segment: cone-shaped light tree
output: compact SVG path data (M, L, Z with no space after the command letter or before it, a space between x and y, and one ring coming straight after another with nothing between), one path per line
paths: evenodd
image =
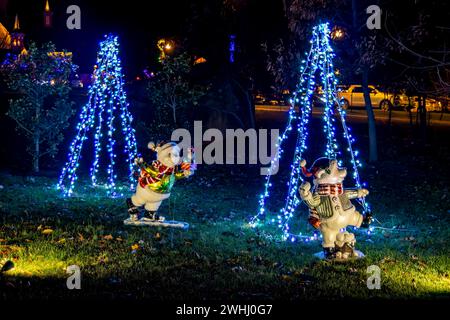
M100 42L100 47L92 78L93 83L89 89L89 97L88 101L81 111L76 129L76 134L70 146L68 159L61 173L57 187L62 190L64 195L69 196L73 194L74 189L77 178L77 172L83 152L83 147L90 136L94 147L90 173L91 181L94 186L102 185L114 192L117 179L117 173L115 169L116 159L116 139L123 139L122 150L125 154L123 158L127 161L131 186L133 186L132 176L134 159L137 155L137 148L134 130L131 125L132 117L129 111L124 85L121 63L119 56L119 45L117 36L107 35L104 41ZM100 182L100 177L104 177L105 181ZM102 163L106 163L105 168L101 168ZM115 132L117 127L121 127L120 131Z
M290 229L290 222L296 209L301 202L297 195L299 186L303 179L301 173L301 161L308 148L308 136L310 132L321 133L309 126L312 113L312 105L314 90L318 84L322 87L321 101L324 105L322 118L324 143L323 156L329 159L336 159L343 156L343 150L347 150L355 187L359 189L367 185L360 180L359 168L363 165L358 158L359 151L354 148L355 138L346 122L346 112L342 108L337 92L337 82L333 61L335 55L330 43L330 29L328 23L323 23L313 28L312 37L310 42L311 47L301 65L299 84L290 101L291 105L286 128L278 139L277 150L267 174L264 190L259 199L259 210L250 222L251 226L256 227L264 220L270 223L277 223L283 232L283 239L292 241L301 240L311 241L316 237L308 236L301 233L293 233ZM291 172L285 204L272 219L265 219L269 211L266 207L266 203L270 196L273 172L277 170L286 142L295 130L297 134L295 151L291 167ZM335 121L341 123L342 145L337 141ZM371 208L364 198L358 200L366 214ZM320 82L316 84L316 75L320 75ZM295 112L295 106L299 107L300 113ZM339 159L339 165L344 164Z

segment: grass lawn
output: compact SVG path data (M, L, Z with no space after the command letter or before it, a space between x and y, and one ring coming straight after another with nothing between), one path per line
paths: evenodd
M345 263L318 261L313 258L313 253L320 250L320 242L292 243L277 241L276 233L270 226L259 230L249 229L245 219L256 210L257 196L261 178L249 179L240 172L221 172L201 169L192 180L178 183L172 198L162 206L161 212L170 212L167 216L190 222L191 228L187 231L149 228L127 227L122 224L126 211L123 198L104 198L88 187L81 188L82 197L61 198L54 187L54 179L1 176L0 205L2 224L0 228L0 261L13 260L16 269L6 272L0 282L2 298L141 298L186 300L223 299L299 299L386 298L393 299L450 297L450 291L450 216L441 199L443 195L436 192L439 186L418 185L415 192L429 195L418 201L409 195L395 193L390 186L383 187L371 197L375 212L385 228L398 227L401 231L378 229L371 236L357 232L358 248L367 254L366 259ZM66 267L74 264L80 266L82 274L82 290L67 290L66 285ZM367 267L374 264L381 268L381 290L369 290L366 285Z
M410 140L380 129L380 155L383 160L374 168L368 167L364 172L371 191L369 199L378 222L372 235L357 230L357 247L367 255L364 259L342 263L315 260L313 254L321 250L320 242L299 243L281 242L276 228L269 225L256 230L248 227L247 220L256 210L264 179L256 168L201 165L192 179L177 182L171 198L159 209L168 218L189 222L191 226L187 231L124 226L122 221L127 217L124 198L108 198L81 182L77 197L62 198L55 188L56 178L18 176L7 174L0 174L0 264L12 259L16 268L0 276L0 299L71 299L75 298L177 300L261 300L378 299L441 299L450 297L450 201L448 181L450 152L448 144L433 136L435 143L419 154ZM81 290L68 290L66 286L66 268L71 265L80 265L82 275ZM381 290L369 290L366 285L367 267L376 264L381 270ZM297 212L295 227L309 234L313 231L307 226L305 207ZM275 186L271 199L273 208L280 207L284 199L285 187Z

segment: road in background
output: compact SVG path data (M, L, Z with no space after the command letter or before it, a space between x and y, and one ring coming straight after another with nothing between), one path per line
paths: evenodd
M257 116L264 114L264 119L269 115L264 113L275 113L271 116L275 118L285 118L290 107L288 106L255 105ZM428 112L427 117L429 125L444 126L450 126L450 113ZM347 119L351 122L367 122L367 114L365 109L349 109L347 112ZM408 112L404 111L392 111L392 123L400 123L409 124L411 120ZM375 118L377 122L384 123L388 123L389 119L389 112L374 109ZM313 116L320 116L323 112L323 108L313 108ZM412 123L415 124L417 113L413 112L412 115Z

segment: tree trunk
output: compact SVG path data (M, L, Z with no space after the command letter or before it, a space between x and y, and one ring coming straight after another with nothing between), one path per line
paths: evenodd
M408 99L408 103L407 110L409 115L410 125L411 129L413 127L413 123L412 108L411 98L409 96Z
M355 33L357 30L357 15L358 11L357 6L357 0L352 0L352 26Z
M281 1L283 2L283 8L284 16L287 17L287 7L286 0Z
M370 97L370 94L368 86L369 82L369 70L368 66L363 66L362 77L362 85L365 103L365 106L368 118L369 142L369 162L373 163L378 160L377 143L376 130L375 119ZM359 34L358 27L358 11L357 0L351 0L352 12L352 24L354 35L354 39L357 39L357 35Z
M418 104L419 124L421 138L424 144L426 141L427 122L426 97L424 96L419 96L419 102L418 100L419 106Z
M177 124L176 109L176 107L174 106L172 106L172 114L175 127Z
M393 107L389 106L388 121L389 128L391 128L392 122L392 108Z
M172 110L172 114L173 122L174 126L177 126L177 118L176 114L177 106L177 101L175 96L175 92L172 92L171 95L170 100L168 105L169 105Z
M373 163L378 160L377 143L376 128L375 119L373 110L368 85L369 72L368 67L363 67L362 78L362 85L365 103L365 106L368 118L369 140L369 162Z
M43 105L43 101L42 94L41 94L37 97L36 101L35 116L35 120L37 125L34 134L33 140L34 145L33 164L33 169L34 173L39 173L39 169L40 147L40 132L39 128L40 122L40 115L41 109Z
M256 128L255 111L255 106L254 101L252 95L250 91L248 91L249 107L248 111L249 111L250 124L250 128Z
M241 113L243 118L242 119L246 126L245 128L255 128L255 110L251 92L251 90L244 80L240 79L244 83L240 83L238 79L232 79L232 89L235 95L238 100L240 108L243 109ZM232 77L232 75L229 76Z
M34 153L32 159L33 157L33 169L34 173L39 173L39 165L40 149L39 136L37 135L35 135L34 140Z

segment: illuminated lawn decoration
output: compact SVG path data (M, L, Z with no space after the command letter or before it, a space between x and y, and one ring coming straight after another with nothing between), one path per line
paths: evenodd
M347 150L349 154L350 162L353 170L352 175L356 189L366 185L361 183L358 169L362 163L357 159L358 151L354 149L353 144L355 140L346 122L346 112L340 106L336 93L337 80L334 71L333 62L334 54L330 44L330 26L326 23L314 27L311 42L311 48L302 64L300 71L300 80L296 91L290 101L289 116L285 130L278 140L276 153L267 176L263 192L259 198L259 209L256 215L250 221L250 226L255 227L262 222L268 214L266 207L266 203L270 195L272 172L276 172L275 168L284 153L283 146L292 131L293 125L296 124L297 132L295 151L291 166L291 171L285 203L276 216L268 221L277 223L282 232L283 239L292 241L301 240L309 241L316 239L318 235L306 236L300 233L295 234L290 231L290 221L294 214L295 210L301 201L298 197L298 187L302 181L300 162L307 148L307 141L309 130L308 125L310 121L312 106L312 99L316 84L315 77L319 71L320 83L323 91L321 98L324 105L323 114L323 130L326 137L324 156L331 159L336 159L337 155L341 154L339 146L337 142L335 125L336 119L334 112L337 109ZM359 201L363 208L364 213L371 211L368 204L362 197ZM299 115L295 111L295 105L299 105Z
M77 177L77 170L79 166L85 140L88 140L88 132L93 131L94 154L90 171L90 175L93 187L101 185L109 189L111 194L114 194L117 178L115 170L116 154L115 146L116 142L115 138L119 136L124 139L123 149L128 166L130 186L134 186L135 182L132 177L134 162L137 152L135 133L131 125L132 117L129 111L123 80L121 62L118 56L119 50L118 36L108 35L101 43L93 73L93 83L89 90L89 100L82 108L76 128L77 132L70 147L68 159L61 173L57 187L62 190L64 194L68 196L72 195ZM102 183L99 182L100 161L102 153L107 154L106 181ZM122 126L120 134L115 132L118 125Z

